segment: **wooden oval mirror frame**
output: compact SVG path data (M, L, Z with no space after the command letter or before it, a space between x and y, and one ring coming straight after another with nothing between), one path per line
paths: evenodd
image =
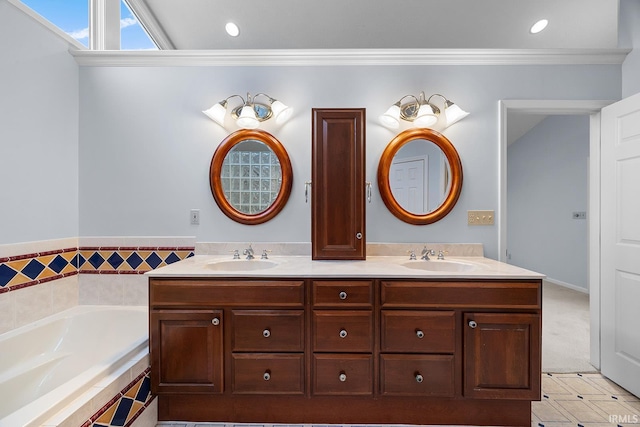
M404 131L397 135L387 146L383 152L378 167L378 186L383 201L391 213L398 218L410 224L421 225L431 224L443 218L452 210L458 199L461 191L463 178L461 160L453 145L445 136L434 130L423 128L417 128ZM409 212L400 205L393 195L389 179L391 165L396 154L405 144L418 139L426 140L434 143L442 150L448 161L450 168L450 189L441 205L434 210L423 215Z
M274 136L267 132L260 130L239 130L226 137L215 151L212 159L209 173L211 190L216 203L226 216L237 222L249 225L261 224L273 218L283 209L290 195L293 177L291 163L285 148ZM243 213L236 209L229 201L225 195L223 188L221 176L223 163L229 151L238 144L248 140L258 141L263 143L276 154L281 168L281 185L277 196L271 205L261 212L254 214Z

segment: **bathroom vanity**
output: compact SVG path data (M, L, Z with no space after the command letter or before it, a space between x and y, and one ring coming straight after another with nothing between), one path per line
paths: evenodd
M409 262L406 257L370 257L365 261L311 261L309 257L275 257L271 260L232 260L228 257L196 256L149 273L151 378L152 392L158 396L159 420L286 423L401 424L530 425L531 401L540 399L541 363L541 287L542 275L481 257Z

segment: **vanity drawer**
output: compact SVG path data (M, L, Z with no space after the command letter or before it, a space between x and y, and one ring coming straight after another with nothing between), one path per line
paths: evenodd
M404 355L386 354L380 356L381 384L381 395L399 395L432 396L450 397L454 396L455 388L454 359L453 355Z
M372 375L373 365L372 356L364 354L353 355L331 354L314 354L313 363L313 395L371 395L373 390L373 380Z
M535 309L541 308L541 284L540 280L522 281L431 281L427 282L413 281L381 281L381 303L383 308L418 307L483 307L502 308Z
M325 307L338 308L342 307L349 308L370 308L373 304L373 283L370 281L314 281L312 285L313 303L314 307Z
M455 353L455 313L451 311L397 311L383 310L381 314L381 352L433 353Z
M232 382L232 393L237 394L290 394L299 395L304 394L304 354L272 354L245 353L241 354L232 354L232 367L233 371Z
M150 278L150 303L156 308L197 307L274 307L304 307L304 282L300 280L242 280L226 279L222 280L214 279L166 279Z
M313 351L324 352L371 352L373 341L373 328L372 313L369 311L348 311L314 311L313 316Z
M279 351L284 352L302 352L304 348L304 310L232 310L232 351L240 352L244 351L261 352Z

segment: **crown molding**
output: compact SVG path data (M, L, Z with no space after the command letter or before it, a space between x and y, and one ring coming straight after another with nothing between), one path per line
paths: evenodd
M554 49L534 50L520 49L516 50L490 49L363 49L306 50L285 49L281 50L189 50L137 51L70 51L80 66L115 66L119 67L170 66L273 66L398 65L570 65L621 64L631 49Z

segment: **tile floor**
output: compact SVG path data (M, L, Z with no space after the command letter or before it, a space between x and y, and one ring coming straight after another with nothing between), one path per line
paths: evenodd
M640 399L639 399L597 373L563 373L561 374L543 374L542 381L542 392L543 396L541 402L532 402L532 427L632 427L640 427ZM272 427L272 425L208 423L168 422L160 422L157 427ZM293 427L282 425L273 425L273 427ZM315 427L328 427L326 426L311 426Z

